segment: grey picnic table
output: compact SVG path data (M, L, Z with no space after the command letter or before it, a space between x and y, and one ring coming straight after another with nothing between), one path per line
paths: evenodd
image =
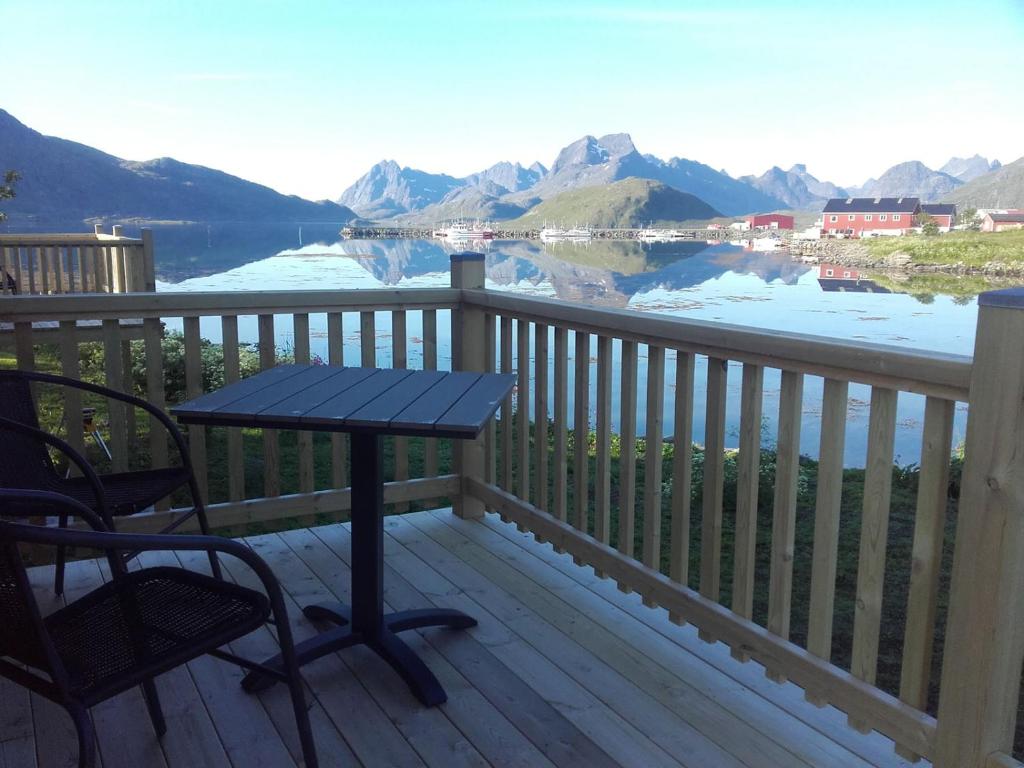
M183 424L341 432L351 434L352 518L352 605L325 603L306 606L302 611L309 619L334 625L295 647L300 665L351 645L365 644L387 661L399 674L423 704L430 707L446 701L446 694L432 672L395 633L426 626L472 627L477 620L457 610L430 608L385 614L383 608L383 435L476 439L515 383L515 375L505 374L305 365L280 365L171 408L171 413ZM247 691L258 691L274 685L275 679L254 669L242 681ZM263 663L274 670L281 667L280 655Z

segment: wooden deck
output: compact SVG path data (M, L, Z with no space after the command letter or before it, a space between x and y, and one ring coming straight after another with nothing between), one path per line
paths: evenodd
M622 594L614 585L490 515L481 522L461 521L445 509L386 518L386 601L393 610L435 605L459 608L478 618L479 627L466 631L430 630L405 635L446 687L450 701L436 710L421 707L385 663L364 648L354 648L307 666L304 674L315 696L311 713L322 766L638 766L750 766L765 767L906 765L878 733L864 736L849 728L842 712L805 703L799 687L769 681L760 665L734 661L725 645L700 642L694 628L673 626L664 610L643 608L638 596ZM258 697L243 693L237 668L207 657L158 679L169 727L162 744L155 739L137 689L94 709L103 767L176 766L293 766L298 750L288 698L281 685ZM344 524L249 538L248 543L267 560L284 584L299 640L315 631L298 607L333 596L348 600L350 536ZM75 766L74 730L61 709L0 680L0 766ZM99 584L105 574L95 560L69 566L69 600ZM236 651L262 658L277 647L268 630L261 630L234 645ZM53 605L51 569L39 568L32 573L43 603ZM254 581L238 561L229 561L230 576L246 584ZM202 555L181 558L185 565L202 570L208 563ZM175 562L173 556L153 554L145 564Z

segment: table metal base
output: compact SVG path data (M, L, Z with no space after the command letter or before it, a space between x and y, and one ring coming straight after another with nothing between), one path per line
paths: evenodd
M352 607L339 603L325 603L306 606L302 611L309 620L337 625L294 646L299 666L339 650L364 643L392 666L424 705L435 706L447 700L446 693L424 662L395 634L406 630L435 626L463 629L477 625L475 619L457 610L434 608L404 611L387 614L383 613L383 500L381 439L376 434L352 433L352 599ZM274 678L257 670L247 674L242 683L244 690L251 692L264 690L277 682ZM272 669L282 670L281 656L277 655L263 663Z

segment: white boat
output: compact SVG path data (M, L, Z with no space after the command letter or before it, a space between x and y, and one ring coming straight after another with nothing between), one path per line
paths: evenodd
M495 234L493 228L478 222L472 224L464 222L458 221L452 223L445 228L443 237L450 241L492 240ZM441 230L435 230L436 233Z
M693 239L692 233L688 233L680 230L672 229L641 229L636 238L642 242L669 242L681 240Z
M578 241L589 241L592 237L592 233L589 227L575 226L571 228L551 227L545 225L540 231L539 235L541 242Z

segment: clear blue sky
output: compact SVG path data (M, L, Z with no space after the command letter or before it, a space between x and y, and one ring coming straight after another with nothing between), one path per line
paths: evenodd
M0 106L36 130L85 143L131 160L167 156L222 169L303 197L334 198L373 163L385 158L426 170L464 175L503 160L550 163L561 147L587 133L629 132L641 152L695 159L739 175L804 161L815 175L843 184L859 183L901 160L919 159L935 168L953 155L981 154L1007 162L1024 154L1024 2L1017 0L866 2L565 2L524 0L519 2L267 2L111 2L0 0L3 62L0 66Z

